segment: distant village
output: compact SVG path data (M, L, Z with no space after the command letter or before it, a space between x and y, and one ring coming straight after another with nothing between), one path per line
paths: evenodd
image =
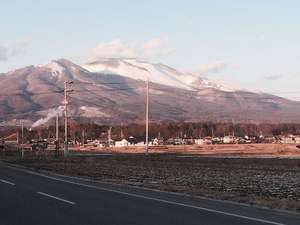
M202 123L192 124L187 123L185 124L152 124L150 129L149 146L186 145L207 145L230 144L251 144L262 143L285 144L300 144L300 126L287 124L275 125L269 125L269 124L257 126L252 124L236 124L233 130L233 124L210 124ZM71 126L68 140L70 147L86 150L97 148L139 146L145 146L144 125L134 125L111 127L91 124L89 125L77 125ZM0 148L6 145L22 145L27 148L36 149L47 149L62 148L64 142L62 134L57 140L55 136L55 127L46 127L34 130L26 128L24 130L23 137L20 129L14 130L13 129L9 132L0 134ZM63 127L59 127L61 135L63 132ZM253 135L243 135L249 133Z
M261 135L259 136L246 136L242 137L231 135L220 137L213 137L209 136L201 138L172 138L164 139L163 137L159 137L149 140L149 146L177 145L206 145L229 144L248 144L263 143L286 144L300 144L300 135L287 135L271 136L265 137ZM133 135L127 138L118 139L114 140L110 138L102 139L104 138L92 139L88 139L83 142L75 141L70 141L70 146L77 147L81 147L89 149L92 148L121 147L136 146L145 146L145 141L138 141ZM33 149L37 148L41 148L46 149L50 145L55 145L55 139L51 138L47 139L30 140L23 143L28 146L30 145ZM14 144L16 145L21 143L20 137L14 134L7 137L1 139L0 144L0 148L7 144Z
M257 136L247 136L241 137L230 135L222 137L213 137L209 136L202 138L173 138L165 139L161 137L156 138L152 139L149 143L150 146L169 145L201 145L222 144L245 144L266 143L270 143L293 144L300 144L300 135L276 136L267 137L261 136L255 137ZM86 144L83 144L87 147L116 147L139 146L144 146L146 142L138 142L134 136L130 136L130 137L126 139L124 138L120 140L115 140L111 139L105 140L98 139L92 140L87 140Z

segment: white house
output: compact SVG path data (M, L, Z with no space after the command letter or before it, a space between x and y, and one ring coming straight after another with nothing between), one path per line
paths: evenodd
M205 140L203 139L196 139L194 140L196 145L204 145L205 144Z
M300 142L300 136L295 136L295 138L294 139L296 144L299 144Z
M162 139L157 138L153 139L152 143L154 144L152 145L163 145L164 143L163 139Z
M235 137L230 135L231 136L224 136L223 141L224 144L231 144L235 142Z
M125 147L130 145L130 141L129 143L126 139L122 139L121 141L116 141L115 143L115 147Z
M299 136L289 135L290 136L286 136L280 137L280 143L289 144L296 144L300 143L300 138Z

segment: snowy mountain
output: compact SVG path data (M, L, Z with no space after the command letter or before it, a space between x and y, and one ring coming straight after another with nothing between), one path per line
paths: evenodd
M191 73L183 72L170 67L163 64L155 64L135 59L116 59L110 58L91 62L87 63L82 66L89 71L97 73L116 74L128 77L137 80L146 81L148 78L150 82L179 88L187 90L195 90L209 88L213 88L226 91L234 91L233 89L209 80L204 78L199 77Z
M150 78L150 120L155 122L170 121L229 121L233 119L237 122L300 122L300 103L282 98L273 95L236 90L229 90L219 84L197 77L192 74L181 72L161 64L153 64L141 61L129 59L112 59L95 62L84 65L84 68L66 59L52 61L44 65L30 66L12 71L4 74L0 74L0 123L7 121L15 121L19 119L30 121L36 125L51 122L51 118L57 113L61 113L62 108L64 80L73 80L72 88L74 92L70 95L70 115L72 120L79 121L90 121L105 124L139 123L144 121L145 109L145 79Z

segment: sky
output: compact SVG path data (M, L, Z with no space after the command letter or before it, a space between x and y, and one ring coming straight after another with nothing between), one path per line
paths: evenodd
M180 70L187 71L239 88L255 91L260 91L272 93L300 101L300 13L300 1L254 0L250 1L222 0L217 1L211 0L162 0L111 0L107 1L97 0L74 1L64 0L1 0L0 9L0 73L29 65L44 64L54 59L65 58L72 60L79 64L103 57L123 57L138 58L166 64Z

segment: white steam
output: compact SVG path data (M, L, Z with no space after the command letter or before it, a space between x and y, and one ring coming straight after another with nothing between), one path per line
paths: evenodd
M38 120L34 123L33 122L32 128L37 127L46 123L50 120L57 115L60 116L61 116L63 111L63 107L61 105L60 107L52 109L50 109L46 117L44 118L42 118Z

